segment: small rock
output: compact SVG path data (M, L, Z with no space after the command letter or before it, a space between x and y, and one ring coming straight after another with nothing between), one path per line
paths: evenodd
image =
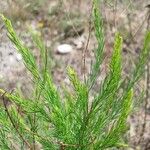
M52 44L50 43L52 42L48 41L46 43L46 47L49 47L50 48Z
M22 55L17 53L16 56L17 61L21 61L22 59Z
M67 44L61 44L63 45L59 45L57 48L57 52L60 54L66 54L71 52L72 50L73 52L73 47L71 45Z
M14 64L15 62L15 60L13 56L10 56L9 59L10 64Z
M80 37L74 40L74 42L73 42L78 50L79 50L83 48L85 43L85 37L83 36Z
M1 74L0 75L0 80L2 80L4 76Z

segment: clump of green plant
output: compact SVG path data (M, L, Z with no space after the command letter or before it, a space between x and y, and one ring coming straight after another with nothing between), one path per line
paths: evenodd
M3 101L3 105L0 106L0 145L1 149L31 149L58 150L56 149L65 150L101 150L116 147L126 146L121 138L126 130L126 124L127 118L131 111L133 106L133 88L135 84L141 76L144 70L144 66L148 58L150 47L150 31L146 34L143 48L139 57L139 61L134 69L130 79L124 79L122 76L121 51L122 47L122 38L119 33L116 34L114 44L113 52L109 67L109 71L103 82L101 82L98 93L94 94L92 90L101 69L101 65L104 59L103 55L104 49L104 37L102 20L98 8L98 0L93 0L93 13L95 32L98 44L98 46L95 52L95 59L91 69L91 73L87 76L87 80L81 81L72 67L67 68L68 75L73 87L74 91L70 92L67 88L63 88L63 95L60 94L53 82L52 77L48 70L47 63L47 52L43 44L37 39L34 41L41 52L42 63L40 69L37 65L33 55L30 51L17 36L9 20L2 15L1 16L8 32L8 37L16 47L18 51L22 56L25 65L32 75L34 88L33 91L33 97L27 99L14 92L9 94L0 88L1 97ZM6 100L12 101L12 105L8 107ZM93 99L90 103L90 95L93 95Z

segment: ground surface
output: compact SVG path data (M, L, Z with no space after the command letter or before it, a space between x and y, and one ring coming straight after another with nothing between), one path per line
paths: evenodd
M29 26L41 34L43 38L48 50L50 66L53 74L55 83L59 86L64 82L68 84L68 79L66 76L66 66L71 65L76 69L80 77L82 78L84 72L89 73L91 61L93 57L93 50L96 46L93 29L91 29L91 35L87 50L86 51L86 67L83 71L83 52L87 44L89 32L89 24L91 16L90 15L92 5L90 0L75 0L77 1L69 0L68 1L62 0L57 1L55 0L40 0L36 1L30 0L11 0L1 0L0 5L0 11L10 18L12 21L17 33L33 52L38 62L39 52L32 43L28 30ZM128 76L131 67L135 65L136 59L142 46L144 36L147 26L147 7L149 0L119 1L118 2L106 0L101 7L105 28L106 41L105 62L103 65L103 71L98 80L99 82L103 77L107 68L107 64L111 55L112 49L113 38L116 31L120 31L124 38L123 52L124 68L124 74ZM19 88L26 93L29 89L31 80L22 62L22 59L8 39L2 22L0 22L0 88L4 88L9 91L15 88ZM147 109L146 127L143 131L143 121L145 109L142 104L141 109L133 114L129 119L130 129L127 135L127 141L129 141L130 147L132 149L141 149L146 150L150 149L150 110ZM62 44L68 44L72 46L72 51L67 54L59 54L56 47ZM139 86L143 88L145 85L144 79Z

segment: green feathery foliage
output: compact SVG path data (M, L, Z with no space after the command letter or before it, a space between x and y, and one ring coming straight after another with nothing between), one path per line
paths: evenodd
M93 19L95 30L95 34L98 44L97 50L96 48L94 55L95 53L95 59L91 68L91 71L90 76L88 80L88 85L90 88L90 90L93 86L96 80L100 70L100 68L104 58L103 59L104 46L105 42L103 29L103 25L102 18L99 11L99 1L97 0L93 0Z
M37 149L37 146L45 150L58 150L56 149L65 150L101 150L121 146L119 147L126 146L121 138L127 129L125 124L133 106L133 88L135 84L141 76L144 70L144 66L148 59L150 47L150 32L146 33L144 46L141 52L138 64L136 66L133 71L131 78L122 89L122 84L125 84L122 74L122 63L121 54L123 40L120 34L116 32L112 57L109 66L109 71L101 84L97 93L93 95L92 101L89 95L93 94L92 90L101 69L101 65L104 59L103 57L104 47L104 36L102 19L99 12L99 5L98 0L93 0L93 13L95 32L98 44L98 47L95 51L95 59L90 74L86 83L80 80L75 70L71 67L67 67L67 72L74 91L72 92L64 86L62 96L57 89L47 68L47 51L44 45L36 35L32 35L33 39L41 54L42 65L39 68L31 50L29 50L17 36L10 21L2 15L1 16L7 30L8 36L20 54L22 55L24 63L27 69L33 77L33 83L34 87L33 91L33 95L30 99L22 98L18 93L8 93L1 89L0 88L1 98L3 103L0 107L0 148L8 150L14 148L15 150L14 143L18 149ZM9 106L5 103L8 99L12 104Z

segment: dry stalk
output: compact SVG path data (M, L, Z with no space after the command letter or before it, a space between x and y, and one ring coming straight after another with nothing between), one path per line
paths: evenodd
M150 87L150 63L148 60L146 67L146 94L145 98L144 111L143 123L141 133L139 139L139 143L141 144L143 142L144 138L144 133L146 132L147 118L147 111L149 103L149 99L150 95L149 93ZM150 6L148 5L147 9L148 7L147 20L147 30L149 30L150 26Z

